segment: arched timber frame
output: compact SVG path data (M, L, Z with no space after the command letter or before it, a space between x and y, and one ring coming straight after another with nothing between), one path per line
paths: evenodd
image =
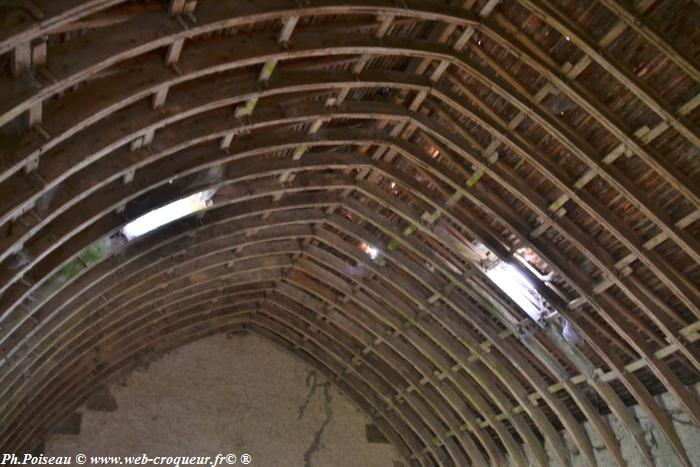
M365 411L411 465L569 465L576 451L587 465L598 465L592 432L618 465L628 465L605 414L609 412L628 433L644 461L653 466L650 448L630 404L639 404L682 465L691 464L668 413L654 396L668 391L695 425L700 427L700 403L687 386L700 376L700 151L697 40L684 24L668 25L670 16L700 19L699 6L641 0L632 7L618 0L596 2L373 0L348 1L110 0L37 0L0 7L0 52L4 66L0 101L0 449L19 451L33 448L53 426L88 398L93 390L147 358L211 333L247 330L270 340L317 367ZM127 222L171 201L209 188L217 188L210 208L127 243L118 233ZM486 276L487 263L473 253L477 246L526 276L543 299L546 313L535 321ZM86 254L97 241L120 238L111 254L95 259ZM380 255L372 260L361 245L376 245Z

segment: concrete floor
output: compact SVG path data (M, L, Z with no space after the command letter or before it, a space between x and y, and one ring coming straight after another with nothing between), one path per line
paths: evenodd
M44 452L48 455L106 455L135 456L145 453L149 456L214 456L219 453L250 454L253 466L301 466L394 467L403 466L398 453L388 444L367 442L365 425L371 422L343 395L307 364L265 340L253 335L219 336L201 340L171 352L109 388L114 400L105 392L101 399L81 409L82 419L79 435L52 435L47 440ZM87 408L114 409L115 400L117 409L109 412Z

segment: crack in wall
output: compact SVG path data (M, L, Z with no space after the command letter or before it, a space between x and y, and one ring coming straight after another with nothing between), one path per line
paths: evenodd
M317 376L316 372L312 370L307 374L306 381L306 385L309 390L306 398L304 403L299 407L297 420L300 420L303 416L307 407L311 400L318 386L317 382Z
M687 426L693 428L700 429L695 423L690 420L685 412L681 410L669 410L668 412L672 421L673 422L683 426Z
M696 424L688 420L678 419L680 418L674 417L672 415L671 419L673 423L676 423L683 426L687 426L693 428L698 428Z
M300 406L297 421L302 418L314 394L319 387L323 389L324 408L325 416L323 423L315 433L311 444L304 453L304 467L311 467L311 460L313 455L320 450L323 433L330 422L332 417L332 410L331 403L332 401L331 386L330 382L320 383L317 382L317 375L315 371L312 371L307 374L306 383L309 390L305 402Z

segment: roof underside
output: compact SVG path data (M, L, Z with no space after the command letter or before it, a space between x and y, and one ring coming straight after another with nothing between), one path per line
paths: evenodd
M684 465L690 463L668 414L653 396L670 392L696 426L700 426L700 404L687 388L700 377L700 28L700 6L692 1L618 0L579 1L281 0L32 0L0 7L0 451L28 450L97 388L150 357L212 333L246 330L268 338L319 368L373 419L411 465L501 465L507 456L515 465L548 465L544 439L560 463L568 466L574 449L595 466L595 454L584 421L621 465L626 463L605 415L610 414L625 428L649 463L649 447L629 406L638 403ZM216 189L206 208L136 239L125 239L121 227L147 212L197 192ZM488 272L497 263L519 272L542 302L539 316L526 313ZM565 430L576 446L563 442Z

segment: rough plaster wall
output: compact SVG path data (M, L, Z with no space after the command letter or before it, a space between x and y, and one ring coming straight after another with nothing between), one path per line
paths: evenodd
M201 340L173 351L149 365L146 369L135 371L122 382L110 388L119 408L113 412L98 412L82 407L82 422L79 436L48 437L44 452L48 455L121 455L214 456L218 453L251 454L254 466L313 466L384 467L403 466L398 453L388 444L369 444L365 437L365 425L370 422L356 406L310 366L262 338L252 335L219 336Z
M309 366L265 340L253 335L224 337L220 335L201 340L171 352L145 369L134 372L121 383L110 388L119 408L114 412L98 412L83 408L80 436L49 437L44 452L48 455L141 455L211 455L248 452L253 458L252 466L389 467L402 466L398 454L387 444L369 444L365 438L365 424L370 422L355 406ZM690 424L688 418L673 398L666 394L657 399L668 412L694 466L700 467L700 430ZM674 467L679 465L665 439L652 427L652 423L639 407L633 407L658 467ZM644 465L628 433L615 417L608 417L628 465L635 467ZM600 467L616 465L595 431L586 422L585 427L591 437ZM582 456L575 454L572 458L572 467L586 466ZM552 466L559 466L550 445L545 443ZM578 452L570 436L564 432L564 438L571 452ZM700 383L692 388L700 399Z
M691 423L688 417L674 398L667 393L657 397L661 407L665 408L672 420L675 429L685 449L691 463L695 467L700 467L700 430ZM657 467L682 467L671 447L659 431L654 428L651 420L639 406L634 406L633 410L641 426ZM630 435L615 416L606 416L621 446L623 456L631 467L642 467L646 465L638 451ZM603 444L601 437L591 427L588 422L584 426L592 441L596 457L600 466L616 466L615 461ZM572 458L572 467L583 467L587 465L575 446L572 438L564 431L564 440L570 451L576 453ZM552 466L561 466L555 457L550 443L544 443ZM700 399L700 383L690 388Z

